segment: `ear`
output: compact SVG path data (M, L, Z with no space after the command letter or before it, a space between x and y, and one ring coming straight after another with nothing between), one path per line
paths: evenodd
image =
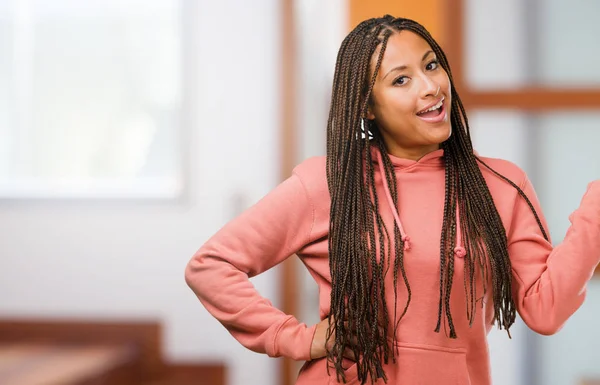
M372 111L372 109L369 102L369 105L367 106L367 110L364 118L368 120L375 120L375 116Z

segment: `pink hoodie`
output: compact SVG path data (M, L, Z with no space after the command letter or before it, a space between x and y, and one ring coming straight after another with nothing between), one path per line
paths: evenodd
M320 316L323 320L330 311L331 279L328 258L328 239L330 200L326 178L325 156L307 160L295 168L293 175L256 204L223 228L196 252L186 268L186 281L210 313L220 321L239 342L253 351L307 361L298 375L297 385L337 383L334 370L327 371L325 358L310 361L310 349L315 326L309 327L277 309L257 292L248 279L297 254L317 283L320 295ZM491 385L488 348L486 336L491 328L493 313L490 288L486 298L478 305L474 324L469 328L464 285L464 250L459 243L456 247L454 277L450 304L458 339L449 339L444 330L434 332L438 317L440 253L440 240L444 200L444 179L443 150L437 150L416 161L390 157L395 168L398 185L398 207L393 207L388 188L382 184L381 171L376 169L377 190L381 197L379 210L389 230L396 219L410 244L405 253L405 267L412 293L411 303L397 330L398 361L384 365L389 384L430 385ZM512 186L482 167L482 171L506 230L513 273L514 297L519 314L531 329L545 335L556 333L585 300L586 286L600 260L600 181L590 183L578 209L570 216L571 226L562 244L554 248L543 237L531 209ZM533 188L524 172L511 162L497 159L481 158L491 167L518 185L530 199L546 228L546 223ZM398 283L398 308L403 309L407 296L405 285ZM358 384L356 365L351 365L345 374L349 384ZM393 275L388 273L385 284L392 288ZM393 289L388 289L388 304L393 305ZM478 293L482 293L482 282L478 282Z

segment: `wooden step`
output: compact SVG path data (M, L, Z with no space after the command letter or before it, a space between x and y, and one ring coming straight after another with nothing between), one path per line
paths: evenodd
M68 345L40 343L0 343L0 384L7 385L83 385L87 384L102 385L129 385L140 384L140 359L138 351L133 345Z
M32 343L45 345L78 346L132 346L136 349L140 358L142 381L148 381L161 378L164 373L164 366L162 355L161 325L157 322L117 321L96 321L60 319L43 320L39 319L1 319L0 324L0 343ZM0 385L4 384L0 380Z
M219 362L193 362L182 364L166 364L163 359L162 338L161 326L159 322L115 321L95 321L59 319L46 320L36 319L0 319L0 373L0 385L13 385L5 380L9 375L14 379L16 370L22 376L43 373L46 378L57 376L62 379L59 385L225 385L226 366ZM37 381L30 384L14 382L15 385L38 385ZM46 381L42 385L56 385Z

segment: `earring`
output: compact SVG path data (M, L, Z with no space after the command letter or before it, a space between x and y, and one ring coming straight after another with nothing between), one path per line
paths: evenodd
M363 139L367 139L371 140L373 137L373 133L371 132L369 127L370 123L370 122L366 120L368 119L362 118L359 120L361 121L360 126L361 124L361 138Z

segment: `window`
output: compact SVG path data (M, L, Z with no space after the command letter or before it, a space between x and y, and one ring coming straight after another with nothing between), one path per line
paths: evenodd
M89 0L85 2L70 0L8 0L0 3L0 85L0 162L0 196L20 198L35 197L115 197L119 198L174 197L180 193L183 184L182 167L181 113L182 99L182 44L180 3L172 0Z

